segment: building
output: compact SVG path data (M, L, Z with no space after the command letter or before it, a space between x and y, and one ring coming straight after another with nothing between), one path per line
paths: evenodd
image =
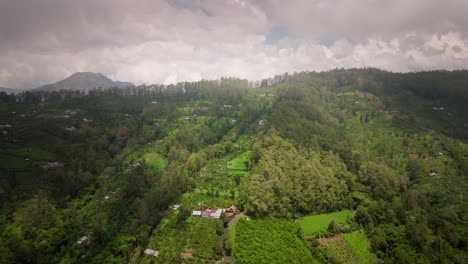
M203 211L193 211L192 215L195 216L199 217L215 219L219 219L224 211L224 209L207 209Z
M268 122L268 120L260 120L258 123L258 125L262 126L267 124Z
M145 249L144 254L149 255L156 257L159 255L159 251L157 251L150 249Z
M229 206L231 207L225 209L224 211L227 213L235 213L236 211L236 207L233 205Z
M178 210L180 207L180 205L173 205L171 206L168 207L171 208L174 210Z
M193 211L192 214L192 216L197 216L201 217L202 215L202 211Z
M41 168L46 170L53 169L61 167L63 167L63 164L59 162L47 162L46 164L42 165L40 165Z
M74 127L68 127L70 128L66 128L64 129L71 132L75 132L79 130L78 128Z
M210 218L217 219L218 219L222 216L221 215L224 211L224 209L218 209L216 210L213 212L213 209L211 215L210 213Z
M224 211L227 217L229 217L233 216L236 212L236 207L233 205L232 205L228 208L224 209Z
M81 237L79 240L78 239L76 243L80 245L86 241L88 239L87 236L85 236Z
M437 176L437 173L433 172L430 172L429 175L431 177L433 177Z

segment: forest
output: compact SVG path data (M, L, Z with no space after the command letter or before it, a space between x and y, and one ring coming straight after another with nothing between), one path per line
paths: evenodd
M146 85L124 88L94 89L86 93L75 91L0 93L0 263L61 263L130 263L135 264L170 263L422 263L468 263L468 126L468 71L442 71L394 73L371 68L283 74L251 86L247 80L234 78L163 85ZM218 219L204 212L225 209Z

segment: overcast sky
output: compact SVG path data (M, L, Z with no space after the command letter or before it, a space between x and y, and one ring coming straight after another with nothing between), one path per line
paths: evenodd
M240 0L0 0L0 86L16 88L30 88L61 80L78 71L100 72L114 80L130 81L136 84L168 83L233 76L255 80L286 72L327 70L332 68L375 67L393 71L412 71L438 69L468 69L468 0Z

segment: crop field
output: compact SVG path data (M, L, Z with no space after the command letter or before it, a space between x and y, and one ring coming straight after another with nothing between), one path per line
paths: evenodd
M326 251L326 254L329 260L329 262L336 263L358 264L363 263L356 254L351 247L343 237L342 235L338 235L330 238L322 238L318 239L320 244L319 248L320 248Z
M160 170L166 166L167 162L164 158L159 155L155 153L146 153L143 157L145 161L145 163L152 172L156 173Z
M303 231L307 235L312 235L318 232L322 231L326 231L329 224L333 219L338 224L345 223L348 218L354 217L354 211L346 210L327 214L323 214L311 216L303 217L299 224Z
M368 240L363 231L359 230L348 234L343 234L343 236L346 241L352 249L354 253L358 256L362 263L373 263L373 260L375 260L375 256L369 251L370 245Z
M251 151L248 151L241 154L232 160L228 162L229 169L232 170L241 170L243 171L248 170L250 159L250 155Z
M266 263L270 264L279 263L316 263L311 254L303 242L297 235L298 228L294 223L287 220L268 218L248 221L244 217L238 220L235 230L235 243L233 249L232 255L234 259L246 264L253 263L257 264Z
M369 250L369 243L365 235L362 230L361 230L346 234L342 234L329 238L322 238L318 239L320 244L319 248L324 250L330 262L347 263L353 264L370 263L376 263L376 256L372 254Z

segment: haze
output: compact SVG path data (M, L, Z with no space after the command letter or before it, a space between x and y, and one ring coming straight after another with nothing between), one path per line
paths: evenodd
M289 1L271 0L145 0L136 1L116 0L13 0L0 0L0 86L15 88L30 88L58 81L76 72L85 71L100 72L115 80L129 81L137 84L148 83L170 83L232 76L256 80L280 73L310 70L320 71L334 68L373 67L399 72L441 69L465 69L468 61L468 20L466 16L468 0L403 0L387 1L365 0L293 0Z

